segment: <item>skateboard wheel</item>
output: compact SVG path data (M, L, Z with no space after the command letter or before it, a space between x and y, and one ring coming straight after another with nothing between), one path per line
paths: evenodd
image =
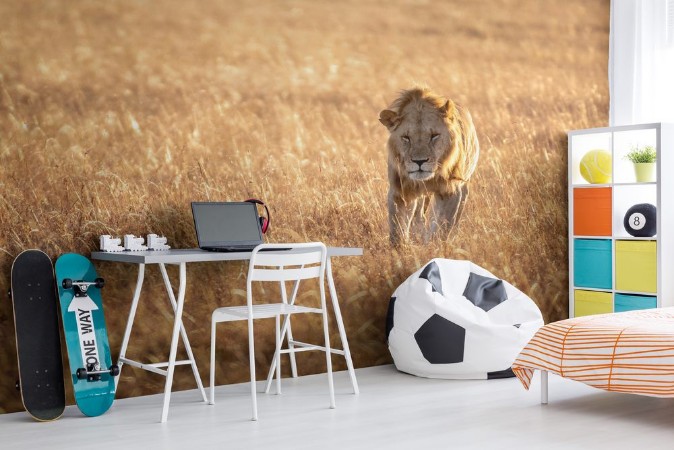
M99 289L104 287L105 283L104 279L102 278L96 278L95 281L95 287L99 288Z
M80 368L76 370L76 375L78 379L86 379L88 376L87 372L84 368Z
M62 287L65 289L71 289L73 285L72 279L66 278L62 280Z
M114 377L119 375L120 371L119 366L115 364L116 365L112 365L110 369L110 374Z

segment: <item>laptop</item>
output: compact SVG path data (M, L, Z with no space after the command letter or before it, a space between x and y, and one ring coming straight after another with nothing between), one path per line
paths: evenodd
M255 204L247 202L192 202L191 204L196 233L199 247L204 250L213 251L231 252L250 251L263 242L259 216Z

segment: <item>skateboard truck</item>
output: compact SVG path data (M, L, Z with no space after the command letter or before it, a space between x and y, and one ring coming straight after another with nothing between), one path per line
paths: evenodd
M101 369L100 365L96 364L90 364L85 368L81 368L77 369L76 373L77 379L87 379L87 381L101 381L101 374L109 374L114 377L119 375L120 371L118 365L114 364L108 369Z
M100 289L104 287L105 283L104 278L96 278L94 282L74 281L69 278L65 278L62 282L63 289L70 289L74 287L75 292L75 296L80 297L86 296L89 287L94 286Z

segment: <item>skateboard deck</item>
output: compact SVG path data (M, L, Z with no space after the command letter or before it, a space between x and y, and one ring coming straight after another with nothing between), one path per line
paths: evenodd
M113 366L104 316L101 292L104 282L99 278L91 261L82 255L69 253L59 257L55 263L56 278L70 369L76 403L82 413L88 416L98 416L106 412L113 404L115 393L115 376L119 373L117 366Z
M49 421L57 419L63 414L65 407L65 393L58 316L58 306L56 295L53 266L49 256L38 250L26 250L17 256L13 263L11 273L11 289L10 294L12 299L16 334L17 355L19 368L19 387L24 407L33 418L40 421Z

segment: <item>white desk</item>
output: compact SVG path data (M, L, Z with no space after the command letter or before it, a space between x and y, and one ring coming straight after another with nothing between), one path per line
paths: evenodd
M176 365L191 365L196 382L204 402L208 402L185 329L182 323L182 316L185 299L186 281L186 264L192 262L241 261L250 259L251 252L234 253L210 252L199 249L177 249L165 251L113 252L92 252L91 256L93 260L138 264L138 276L119 356L118 364L121 372L122 368L126 364L162 375L166 377L163 407L161 417L161 422L167 421L174 370ZM152 363L143 363L126 358L126 353L144 280L145 264L158 264L170 302L175 314L169 357L168 362ZM354 392L358 395L359 391L332 274L331 257L344 256L362 256L363 248L328 247L328 256L326 269L330 296L335 314L343 349L332 349L333 353L344 355ZM174 264L179 266L179 284L178 293L176 297L165 267L166 264ZM182 340L188 356L186 360L176 361L177 348L179 336ZM297 376L294 353L290 353L293 378ZM292 331L288 325L287 331L289 340L292 340ZM119 375L115 383L119 382Z

